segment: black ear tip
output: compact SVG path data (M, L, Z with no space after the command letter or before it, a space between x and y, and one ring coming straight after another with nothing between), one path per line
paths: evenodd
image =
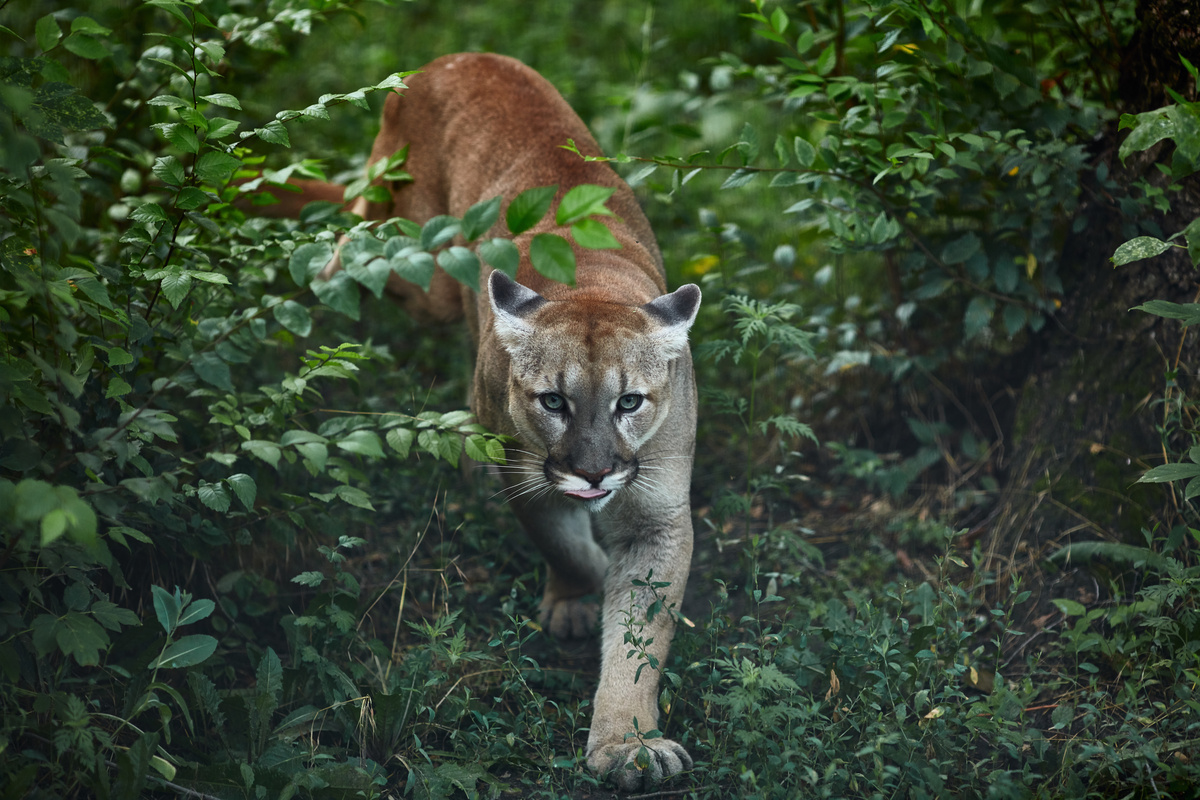
M507 274L498 269L492 271L489 278L489 288L493 293L497 291L504 291L509 289L516 283Z

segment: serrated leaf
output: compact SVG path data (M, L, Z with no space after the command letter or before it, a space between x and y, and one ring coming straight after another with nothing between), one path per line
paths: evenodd
M576 264L574 254L569 243L562 237L555 234L540 233L534 236L530 246L530 259L534 268L541 274L549 278L569 285L574 283Z
M995 308L995 299L989 296L975 295L969 304L964 316L964 338L969 341L981 333L989 324L994 314Z
M197 494L201 502L209 508L221 513L227 512L231 503L231 498L225 487L219 484L203 483L197 488Z
M477 203L470 208L463 216L461 223L462 234L467 240L472 241L485 234L497 222L502 198L498 196L491 199Z
M241 448L269 464L273 467L277 467L281 454L279 446L272 442L252 439L241 443Z
M256 498L257 487L253 478L245 473L239 473L229 476L226 480L229 485L237 496L239 500L246 509L252 509Z
M213 93L215 94L202 95L199 99L217 106L231 108L237 110L242 110L239 100L234 95L227 93Z
M237 169L241 167L242 161L235 157L219 151L208 151L201 155L196 162L195 171L197 178L203 182L221 184L228 180Z
M393 428L386 433L386 440L389 446L399 454L401 458L408 458L414 437L414 431L404 428Z
M947 244L942 250L942 261L947 264L958 264L964 262L980 250L982 243L976 234L969 232Z
M165 183L172 186L178 186L182 185L186 177L183 165L173 155L157 158L151 171Z
M334 492L338 498L351 505L373 511L375 510L370 501L369 495L362 490L345 485L339 485Z
M54 640L63 654L74 658L80 666L98 666L100 652L109 646L110 640L103 627L90 617L78 612L70 611L56 621L54 628Z
M506 223L509 230L514 236L526 231L533 227L544 217L549 208L558 189L557 185L531 188L519 194L509 205L506 212Z
M812 166L816 158L816 150L814 146L804 138L797 136L794 141L793 147L797 160L801 166L808 168Z
M1115 267L1139 260L1156 256L1175 246L1151 236L1141 236L1128 241L1119 246L1111 259Z
M604 205L615 191L614 188L588 184L583 184L574 187L565 194L556 211L556 224L566 227L594 215L610 215L613 213Z

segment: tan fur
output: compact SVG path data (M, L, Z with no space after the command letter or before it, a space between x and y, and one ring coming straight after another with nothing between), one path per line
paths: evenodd
M557 183L559 200L570 187L589 182L617 189L607 205L617 217L605 219L622 248L604 251L576 249L576 286L552 282L531 269L527 249L534 233L557 232L552 215L515 240L522 256L516 283L494 272L478 297L438 270L428 293L392 274L387 291L418 319L446 321L464 317L477 345L472 404L478 419L489 429L516 437L505 472L512 507L550 567L540 610L543 626L557 637L591 634L598 610L583 598L603 594L602 664L587 747L588 766L631 791L692 766L684 747L665 738L640 741L629 734L657 728L658 672L647 666L635 682L640 659L627 657L626 630L632 628L660 664L665 664L674 623L666 610L646 622L645 609L655 598L650 588L633 586L636 579L667 583L664 608L680 605L689 571L692 541L689 489L696 419L696 391L686 337L701 298L693 285L667 296L662 260L650 228L629 187L605 164L586 161L559 146L572 139L586 155L600 152L583 123L548 82L516 60L500 56L463 54L441 58L406 80L410 88L387 99L371 162L410 147L406 168L414 181L393 186L390 208L359 201L353 209L368 220L399 216L422 222L438 214L463 215L473 204L500 195L505 204L525 189ZM552 413L542 402L550 393L562 398L569 413ZM639 769L635 761L643 744L650 755ZM618 408L617 403L641 403L632 413ZM489 236L505 235L502 221Z

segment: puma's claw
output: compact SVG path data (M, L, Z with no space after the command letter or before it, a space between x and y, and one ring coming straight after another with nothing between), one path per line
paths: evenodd
M604 775L622 791L629 792L646 790L679 773L692 768L693 762L690 756L682 746L672 740L660 738L648 740L632 740L619 744L600 747L588 755L588 766L594 773Z

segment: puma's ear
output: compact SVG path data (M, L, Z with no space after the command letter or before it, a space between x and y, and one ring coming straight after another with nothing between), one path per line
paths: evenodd
M537 293L517 283L497 269L491 273L488 285L489 299L493 312L495 331L503 347L511 353L525 342L532 332L532 327L527 318L548 301Z
M687 350L687 334L697 315L701 299L700 289L693 283L681 287L674 292L657 298L642 307L661 327L651 335L662 345L668 358L676 358Z

